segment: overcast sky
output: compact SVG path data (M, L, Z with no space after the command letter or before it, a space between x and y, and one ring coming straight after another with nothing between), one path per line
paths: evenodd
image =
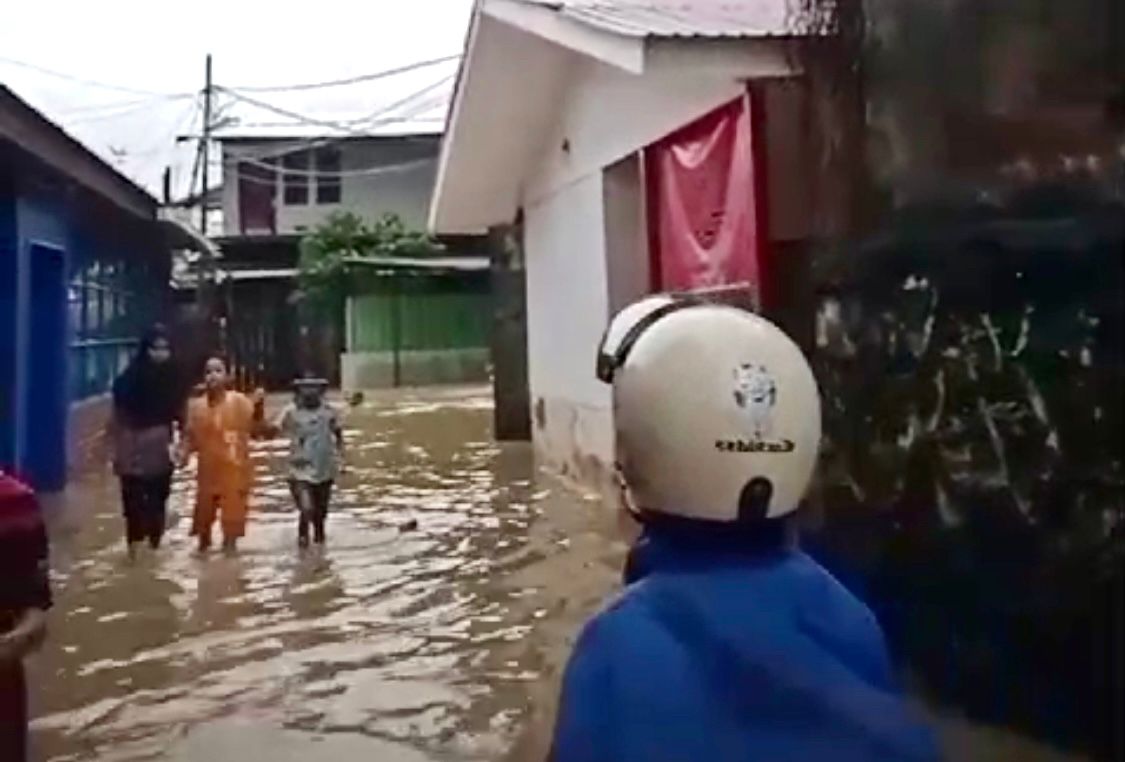
M213 54L215 84L235 88L298 84L352 77L460 53L473 0L320 0L295 4L253 0L199 0L191 4L138 0L33 0L5 3L0 31L0 81L132 178L157 193L164 165L173 164L177 192L186 190L194 146L174 147L174 135L199 130L198 93L203 86L205 54ZM369 116L426 88L432 88L391 114L433 122L442 116L456 61L361 85L288 93L245 92L248 96L288 111L333 122ZM263 131L275 132L291 119L220 95L224 115L239 118L244 132L261 123ZM46 75L12 60L123 89L117 90Z

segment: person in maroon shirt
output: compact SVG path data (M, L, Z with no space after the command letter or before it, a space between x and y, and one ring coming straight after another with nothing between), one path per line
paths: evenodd
M7 762L25 762L27 758L28 711L23 666L23 659L42 644L46 633L46 611L51 604L48 570L48 547L46 531L34 492L19 481L0 470L0 760Z

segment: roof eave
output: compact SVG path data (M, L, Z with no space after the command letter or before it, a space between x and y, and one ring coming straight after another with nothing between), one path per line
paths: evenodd
M480 11L493 18L558 45L635 74L644 73L645 38L641 36L625 36L599 29L562 15L554 7L526 3L519 0L484 0Z
M427 230L433 234L449 232L441 229L440 211L442 206L444 186L449 172L449 165L453 142L452 137L452 130L458 122L458 117L461 112L464 96L464 82L476 50L475 43L480 20L480 12L482 0L475 0L466 37L464 53L459 63L450 106L447 112L439 154L439 162L427 217ZM456 231L464 233L480 233L485 231Z
M156 218L158 203L155 197L127 178L6 87L0 84L0 139L5 139L52 170L106 199L123 210L143 219L152 220Z

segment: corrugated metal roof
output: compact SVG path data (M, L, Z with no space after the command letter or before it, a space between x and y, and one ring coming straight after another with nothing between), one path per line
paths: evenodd
M618 35L632 37L697 37L726 38L786 36L796 34L801 27L796 0L523 0L529 3L547 7L570 19Z

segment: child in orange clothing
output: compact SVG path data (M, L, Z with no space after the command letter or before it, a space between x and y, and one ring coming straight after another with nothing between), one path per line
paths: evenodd
M249 439L267 435L268 426L264 422L264 392L257 389L252 398L228 389L227 363L220 357L213 356L206 362L204 379L205 395L189 402L186 418L185 442L186 448L179 456L181 464L192 451L198 454L197 493L191 534L198 538L200 552L206 552L211 546L212 525L218 517L222 528L224 550L230 552L236 548L237 540L245 534L248 503L253 477L253 470L249 455Z

